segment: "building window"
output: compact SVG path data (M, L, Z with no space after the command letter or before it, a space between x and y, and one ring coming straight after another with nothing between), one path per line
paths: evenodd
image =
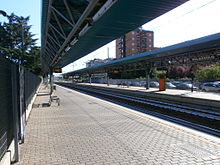
M132 43L132 47L133 46L136 44Z
M134 40L134 37L132 37L132 40Z
M149 45L149 47L152 47L152 45Z

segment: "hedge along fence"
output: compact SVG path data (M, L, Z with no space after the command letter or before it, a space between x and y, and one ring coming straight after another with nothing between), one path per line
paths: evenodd
M24 127L26 120L26 109L28 105L33 97L40 83L40 78L31 73L24 68L13 63L11 61L0 56L0 161L6 151L7 152L9 146L14 138L16 137L20 140L24 140ZM16 128L20 128L17 131Z

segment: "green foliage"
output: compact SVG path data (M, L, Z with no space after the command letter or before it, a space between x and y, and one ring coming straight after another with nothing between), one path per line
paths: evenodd
M146 74L144 70L138 70L136 71L126 71L128 72L125 71L121 73L121 77L119 78L126 79L134 79L142 77L146 77Z
M211 81L220 80L220 66L214 65L210 65L212 66L203 67L199 68L195 73L196 80L197 79L201 81Z
M151 78L165 78L166 76L167 71L163 70L160 70L154 69L151 74Z
M40 60L40 48L36 46L36 40L38 39L33 39L34 35L30 32L31 25L28 25L29 17L23 18L25 17L20 16L20 17L12 13L11 15L7 16L8 20L8 23L4 22L3 24L0 24L0 55L3 56L8 59L17 64L20 64L30 71L38 75L41 73Z
M26 56L27 60L24 64L25 67L29 69L28 70L37 75L41 75L41 67L40 52L40 47L34 46L36 47L32 47L32 48L28 54L27 58Z
M167 77L176 79L177 78L182 78L191 77L191 69L192 67L184 65L180 66L172 66L168 67L168 70Z
M121 74L121 78L124 79L131 79L135 78L135 76L133 72L122 72Z

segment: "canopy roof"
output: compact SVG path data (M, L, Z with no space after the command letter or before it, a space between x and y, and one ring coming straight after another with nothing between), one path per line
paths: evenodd
M188 0L144 0L146 1L140 0L42 0L42 56L43 68L46 72L50 68L63 67L95 50L109 42L138 27L145 23L150 21L187 1Z
M65 75L71 75L89 73L102 73L116 70L123 69L130 65L139 65L139 69L145 69L150 67L163 66L161 67L178 64L178 57L180 61L185 60L185 64L189 63L193 63L197 64L201 61L203 63L207 62L211 62L211 60L215 61L215 62L220 60L220 33L207 36L197 39L189 41L184 42L170 46L159 49L128 57L116 60L106 63L97 65L82 69L70 72ZM159 61L159 65L155 62ZM133 67L134 69L138 69Z

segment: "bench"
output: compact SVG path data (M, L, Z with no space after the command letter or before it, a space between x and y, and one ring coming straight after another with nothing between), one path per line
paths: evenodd
M50 96L50 100L51 102L55 101L59 107L60 103L60 98L57 96Z

